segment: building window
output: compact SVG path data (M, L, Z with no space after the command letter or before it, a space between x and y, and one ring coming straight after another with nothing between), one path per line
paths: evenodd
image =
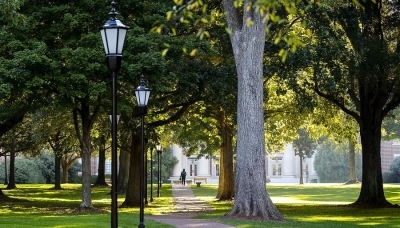
M281 176L282 174L282 164L278 164L278 175Z
M281 176L282 174L282 164L272 164L272 175L275 176Z
M190 167L190 176L197 176L197 165L195 164L191 164Z
M218 163L216 166L216 176L219 176L220 174L220 168Z
M106 174L110 174L111 172L111 160L109 160L107 159L105 163L105 172Z
M309 168L307 163L306 165L306 166L305 170L306 168L305 172L307 178L309 175Z

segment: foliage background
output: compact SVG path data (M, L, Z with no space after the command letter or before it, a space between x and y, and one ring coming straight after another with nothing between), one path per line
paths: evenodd
M350 173L349 168L349 150L348 145L340 144L328 141L324 141L319 147L318 152L315 156L314 165L315 170L320 178L320 183L333 183L344 182L348 181ZM360 181L362 178L362 162L360 153L356 153L356 169L357 177Z

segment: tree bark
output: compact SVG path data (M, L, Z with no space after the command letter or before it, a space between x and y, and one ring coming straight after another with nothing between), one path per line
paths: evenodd
M303 177L303 156L301 155L299 155L300 165L300 177L299 184L304 184Z
M139 195L140 189L140 139L141 141L140 136L136 135L132 133L131 152L130 157L129 178L127 188L125 201L123 202L122 206L127 207L139 207L140 205L140 193Z
M121 147L120 151L119 164L118 184L117 191L118 189L118 194L125 194L127 191L127 187L129 179L130 159L130 154L129 152L124 150Z
M219 181L217 197L220 200L231 200L234 196L234 184L233 161L233 132L231 123L229 123L225 112L221 110L221 114L219 120L219 125L221 129L221 138L222 140L220 158L220 166Z
M61 166L63 171L62 182L63 183L68 183L68 170L74 163L79 157L74 154L72 155L71 155L66 154L62 156L61 161Z
M357 176L356 168L355 151L355 143L354 143L349 140L349 169L350 173L349 175L349 179L346 183L346 184L350 184L359 183Z
M382 120L380 108L378 109L370 109L374 106L361 95L361 105L362 109L361 114L360 130L361 142L363 150L362 157L363 164L362 169L363 174L362 177L362 182L360 194L354 205L359 206L371 206L378 207L391 205L386 199L384 194L383 185L380 150L381 148L381 130ZM362 85L360 90L367 89L368 85Z
M16 154L15 149L15 141L13 137L10 153L10 157L9 170L9 179L8 184L6 188L7 189L16 189L15 174L15 158Z
M54 184L55 182L54 189L62 189L61 186L61 156L56 153L55 154L54 158L55 160L55 177Z
M223 3L226 14L228 26L231 31L230 35L236 66L238 77L238 91L237 122L238 126L237 137L237 151L235 177L235 201L232 210L226 214L229 216L252 217L260 218L264 220L283 221L284 219L270 198L266 188L265 157L265 146L263 96L263 62L266 28L266 23L263 23L260 15L254 8L243 10L243 17L239 17L240 13L231 0L224 0ZM247 26L244 22L250 20L253 22L251 26ZM246 7L251 1L245 0L243 4Z
M64 155L62 159L61 157L61 166L63 171L62 176L62 183L68 183L68 170L70 166L69 164L68 166L68 160L67 155Z
M96 182L94 185L97 186L108 186L105 179L105 171L106 153L106 139L104 135L102 135L100 139L99 152L98 170L98 174Z
M91 155L89 146L85 143L85 144L81 145L81 149L82 167L82 200L80 205L79 208L84 210L93 208L92 202L91 191Z
M82 201L77 210L85 212L84 211L93 209L91 191L91 130L95 119L96 119L99 108L100 107L96 107L91 116L90 113L90 107L83 99L79 101L81 109L74 109L73 112L75 131L80 144L80 155L82 162ZM78 119L78 113L81 119L80 125Z

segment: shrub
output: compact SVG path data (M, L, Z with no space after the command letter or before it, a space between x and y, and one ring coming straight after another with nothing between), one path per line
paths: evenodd
M15 179L16 183L46 183L46 179L43 175L37 162L35 159L21 158L16 158L15 163Z
M383 182L384 183L398 183L399 181L397 175L393 172L386 172L382 174Z

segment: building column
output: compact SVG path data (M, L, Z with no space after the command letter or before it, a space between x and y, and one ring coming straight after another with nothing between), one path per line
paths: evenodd
M291 143L289 145L285 147L285 149L282 160L282 175L285 176L293 176L295 175L295 171L294 168L296 167L295 160L296 160L295 157L294 151Z
M197 176L210 176L209 171L209 163L207 158L203 157L199 159L197 163L198 164L197 167Z
M174 143L171 147L172 151L172 155L176 157L178 159L178 163L174 166L173 170L172 177L180 177L181 172L183 168L187 168L185 163L187 159L186 160L186 156L183 156L183 153L182 148L175 144Z

